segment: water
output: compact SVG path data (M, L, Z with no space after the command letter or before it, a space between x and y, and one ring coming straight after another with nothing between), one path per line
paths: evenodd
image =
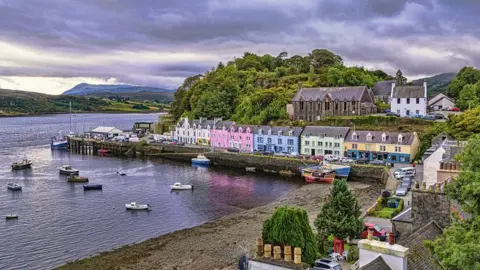
M51 115L38 117L0 118L0 238L2 242L0 252L0 269L48 269L98 252L141 241L177 230L198 225L226 215L268 203L298 186L296 182L283 180L277 176L261 175L193 167L188 164L160 161L76 155L60 151L52 151L49 147L50 138L61 130L65 133L69 131L69 115ZM78 131L89 130L100 125L113 126L123 129L130 129L135 121L156 121L157 114L81 114L74 117ZM103 191L83 191L82 183L71 184L58 174L58 166L69 164L80 170L81 174L90 177L90 183L103 184ZM10 171L10 163L19 160L25 155L34 162L32 170ZM152 212L133 212L125 210L124 204L132 201L152 204ZM169 186L175 182L189 183L195 186L194 191L171 192ZM6 185L9 181L23 185L23 192L8 191ZM3 220L6 214L19 214L19 220ZM115 172L121 168L128 176L120 176Z

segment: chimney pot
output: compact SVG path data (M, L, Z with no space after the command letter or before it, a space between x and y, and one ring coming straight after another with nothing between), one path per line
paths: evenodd
M281 247L279 246L274 246L274 259L277 260L281 260L281 256L282 252L281 251Z
M291 260L292 253L291 246L285 246L284 249L284 258L285 262L290 262Z
M265 244L264 249L264 257L266 258L270 258L271 256L271 245L269 244Z
M393 232L390 232L389 235L388 241L390 245L394 245L395 243L395 236Z
M301 264L302 261L301 258L302 255L301 248L296 247L295 249L294 247L294 263L297 264Z
M368 228L368 240L373 240L373 228Z

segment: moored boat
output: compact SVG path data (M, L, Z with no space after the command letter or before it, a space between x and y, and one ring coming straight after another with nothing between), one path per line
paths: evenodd
M84 190L102 190L102 187L104 187L100 184L89 184L87 185L83 185Z
M106 154L110 153L110 150L106 149L99 149L98 152L100 154Z
M202 154L199 154L197 157L192 159L192 164L201 165L209 165L210 161L209 159Z
M87 182L89 181L88 177L79 176L79 175L72 174L67 177L67 182Z
M121 171L117 171L117 175L118 173L120 176L124 176L127 174L125 172Z
M138 204L135 202L130 202L132 203L125 204L126 208L130 210L146 210L150 211L151 210L151 206L148 204Z
M68 139L67 141L66 137L61 138L57 138L56 136L51 138L51 149L67 149L68 147Z
M16 162L12 163L12 169L15 170L20 170L22 169L31 168L32 162L26 158L25 157L22 161L18 162Z
M59 173L62 175L77 175L79 174L79 170L78 170L74 168L73 169L71 165L64 165L59 168Z
M13 219L18 219L18 215L10 214L11 215L6 215L5 218L6 220Z
M254 167L247 167L244 169L248 172L255 172L256 170L256 168Z
M170 185L170 186L172 190L188 190L193 189L193 185L184 185L180 183L176 182L178 183L173 184L175 185Z
M22 190L22 186L18 184L14 183L8 183L7 185L7 189L15 191L18 191Z
M322 167L317 168L313 167L314 168L307 168L302 170L302 175L307 183L323 182L330 183L330 184L334 182L335 176L335 170L331 169L322 168Z
M324 165L328 168L334 169L337 178L348 178L351 168L350 166L346 165L328 164L329 165Z

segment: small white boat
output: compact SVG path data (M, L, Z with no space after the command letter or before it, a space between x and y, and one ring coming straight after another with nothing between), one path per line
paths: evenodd
M17 191L18 190L22 190L22 186L18 184L14 183L8 183L7 186L8 189L11 190Z
M255 172L256 170L256 168L254 167L247 167L244 169L248 172Z
M7 216L6 214L5 219L9 220L10 219L18 219L18 215L12 214L8 215Z
M148 204L138 204L135 202L130 202L132 203L125 204L126 208L130 210L146 210L150 211L151 210L151 206Z
M125 172L121 171L117 171L117 175L118 173L120 176L124 176L127 174Z
M26 158L25 157L22 161L18 162L14 162L12 165L12 169L15 170L19 170L29 168L31 168L32 162Z
M192 159L192 164L201 165L209 165L210 161L209 159L202 154L199 154L197 157Z
M182 185L182 184L177 182L177 183L173 184L175 185L170 185L170 186L172 190L189 190L194 188L193 185Z
M73 169L71 165L64 165L59 168L59 173L62 175L77 175L79 174L79 170L78 170L74 168Z

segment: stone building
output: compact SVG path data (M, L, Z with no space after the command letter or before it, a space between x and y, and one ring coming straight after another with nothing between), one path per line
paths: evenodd
M392 84L395 83L395 80L389 80L385 81L382 81L376 82L373 88L373 92L376 100L389 104L390 103L390 99Z
M304 120L309 122L316 121L328 116L337 116L362 115L376 113L377 109L374 103L374 95L372 90L365 86L343 87L330 87L308 88L302 88L301 84L299 84L298 90L293 99L293 120Z

